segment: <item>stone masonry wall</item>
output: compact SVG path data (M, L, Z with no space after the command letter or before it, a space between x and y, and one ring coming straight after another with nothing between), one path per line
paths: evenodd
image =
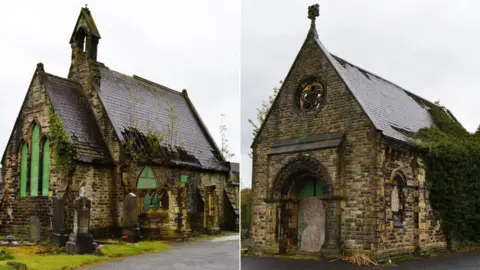
M257 142L253 147L253 169L252 176L253 202L251 230L252 242L255 247L261 249L266 247L272 238L271 231L272 221L267 219L267 210L265 200L269 189L268 162L267 154L274 140L300 138L308 135L342 131L346 132L344 151L341 160L340 180L343 186L340 190L336 190L334 194L341 193L344 189L348 200L342 203L344 212L341 222L342 239L350 248L361 247L369 248L373 233L373 220L369 211L369 206L372 202L370 191L375 172L375 131L372 124L320 49L313 38L307 38L288 77L285 82L258 138ZM294 102L294 93L301 80L309 75L321 76L326 84L326 102L320 113L310 120L298 114Z
M382 171L382 176L377 187L378 191L377 216L377 230L376 241L377 257L382 258L394 254L411 253L418 247L423 251L428 251L432 249L441 249L446 247L444 236L439 224L433 217L432 212L428 198L428 190L425 189L425 171L419 155L408 150L393 148L383 144L383 148L379 154L383 160L382 166L378 168ZM392 193L395 183L394 179L396 173L402 173L406 178L406 187L402 188L405 197L404 201L405 211L404 218L401 227L394 226L394 218L392 210Z
M75 199L79 194L80 187L85 187L85 196L92 200L90 216L90 229L96 234L95 236L115 234L118 230L119 226L118 220L119 212L119 208L117 204L117 196L119 196L119 189L113 177L113 168L96 166L88 164L78 164L75 173L73 177L71 189Z
M223 190L227 177L227 173L213 173L190 169L184 169L153 165L150 165L153 169L160 188L164 187L168 190L169 198L169 211L160 213L147 213L143 219L143 223L145 227L149 228L152 233L156 235L171 235L177 227L175 220L176 216L175 208L177 204L176 198L177 188L181 185L180 180L180 175L188 175L187 201L184 216L187 220L192 222L198 226L198 224L203 224L203 215L197 212L200 197L196 195L198 191L203 191L205 185L210 185L210 179L216 179L215 184L217 193L221 199L217 208L220 222L221 224L224 218L223 211ZM122 178L125 185L130 191L137 191L136 186L138 178L144 167L143 165L133 165L124 172Z
M40 145L42 146L44 136L49 136L50 121L49 114L49 100L42 82L41 76L44 65L38 67L27 93L23 108L19 113L17 122L12 132L12 136L6 147L5 157L2 165L5 173L4 177L6 192L0 213L1 226L0 227L0 233L4 234L10 233L19 238L29 239L30 235L30 216L37 215L40 219L42 238L47 237L50 229L50 216L52 187L58 186L60 180L58 175L55 170L55 161L53 153L51 159L50 191L48 196L39 196L34 198L30 197L30 193L27 189L27 197L19 197L20 189L20 153L23 142L29 142L29 156L31 153L31 135L34 121L40 125L41 139ZM30 176L27 179L29 182Z

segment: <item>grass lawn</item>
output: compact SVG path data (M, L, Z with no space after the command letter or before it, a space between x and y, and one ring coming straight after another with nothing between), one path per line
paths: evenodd
M55 250L50 247L46 246L16 247L6 247L2 249L14 256L14 259L0 261L0 270L12 269L7 264L8 261L12 261L24 263L27 265L28 270L32 269L41 270L57 270L72 269L96 262L108 260L112 258L135 255L147 252L156 252L166 250L169 246L163 241L147 241L134 244L127 243L123 244L110 244L104 245L101 249L103 256L91 255L69 255L64 253L54 254Z

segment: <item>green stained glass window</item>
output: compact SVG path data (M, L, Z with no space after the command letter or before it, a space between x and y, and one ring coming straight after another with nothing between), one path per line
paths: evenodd
M148 189L157 188L158 184L156 179L152 168L148 166L146 166L142 171L139 177L137 184L137 188L142 189Z
M210 184L213 184L211 185L215 184L216 179L215 178L211 178L210 180Z
M28 148L27 144L23 144L21 154L21 165L20 170L21 168L20 177L20 196L22 197L26 196L27 179L28 159Z
M40 129L38 125L35 125L33 129L32 136L31 164L30 175L30 196L34 197L39 195L38 194L38 190L39 170L40 148Z
M180 178L180 182L184 183L187 182L188 176L186 175L181 175Z
M159 208L159 198L158 193L155 192L152 199L152 206L154 210L158 210Z
M147 193L146 192L144 199L144 210L147 211L149 210L150 206L150 195Z
M46 139L44 143L43 150L43 156L42 160L43 164L42 173L42 195L44 196L48 196L49 187L50 173L50 144L48 139Z

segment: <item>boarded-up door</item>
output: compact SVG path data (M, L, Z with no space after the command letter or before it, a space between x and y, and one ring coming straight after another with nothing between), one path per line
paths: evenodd
M314 179L309 179L304 181L300 187L299 192L298 223L298 244L299 250L307 252L317 252L321 250L325 237L325 210L323 202L320 198L322 197L323 193L321 184Z

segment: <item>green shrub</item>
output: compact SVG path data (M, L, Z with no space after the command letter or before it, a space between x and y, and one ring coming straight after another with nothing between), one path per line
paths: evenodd
M427 150L423 157L426 167L426 181L427 187L430 191L430 201L435 216L441 223L444 233L450 240L460 243L480 242L480 212L476 209L480 209L480 133L479 129L475 134L470 134L456 121L439 108L434 106L430 112L437 126L420 130L414 137L418 146Z

